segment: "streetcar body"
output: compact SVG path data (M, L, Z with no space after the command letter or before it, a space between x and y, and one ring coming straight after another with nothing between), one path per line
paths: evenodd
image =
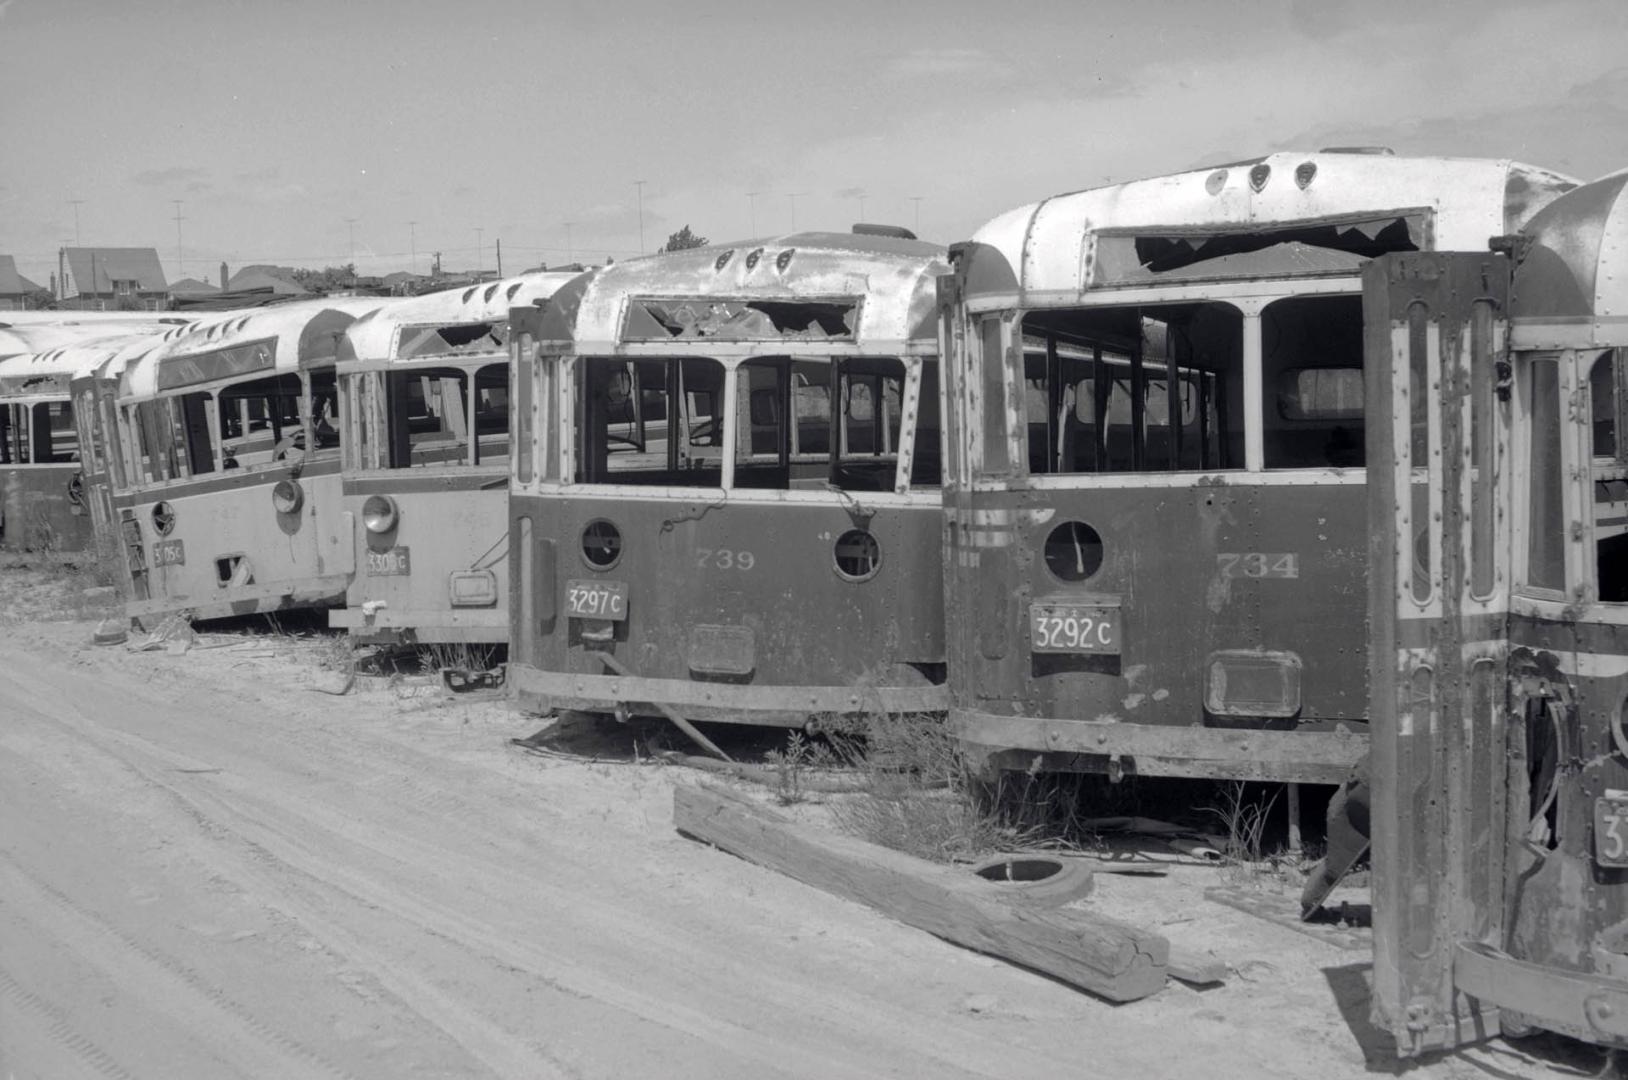
M1379 253L1471 246L1516 229L1573 182L1520 163L1327 152L1293 153L1055 197L999 216L958 249L942 302L955 437L946 499L952 725L973 758L992 770L1023 768L1335 783L1364 751L1367 722L1361 267Z
M1369 272L1371 613L1373 891L1375 916L1374 1014L1405 1056L1501 1034L1547 1029L1610 1047L1628 1047L1628 508L1628 171L1583 186L1548 206L1496 253L1389 257Z
M933 282L947 268L941 249L904 235L801 234L683 251L608 266L564 288L516 335L529 362L517 364L518 445L511 499L511 683L523 708L586 710L801 727L860 714L934 711L945 705L938 433L940 410Z
M502 281L407 299L362 316L346 330L337 368L345 404L342 481L343 507L354 527L355 571L343 608L329 611L330 624L368 643L505 643L508 639L508 479L510 472L510 308L530 309L577 274L537 272Z
M107 387L122 466L113 484L113 503L130 571L128 615L143 622L182 612L203 619L297 607L329 606L342 600L354 568L353 530L341 507L337 386L334 369L339 339L352 320L389 301L335 298L214 314L176 332L119 372L116 387Z

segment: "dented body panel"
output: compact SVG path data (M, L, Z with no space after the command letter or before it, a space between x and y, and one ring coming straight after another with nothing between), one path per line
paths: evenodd
M932 282L947 266L932 245L890 238L811 233L674 253L605 268L561 291L520 336L531 419L516 422L532 452L517 459L511 498L511 680L522 708L565 708L790 726L843 714L934 711L945 705L936 361Z
M946 499L952 724L965 745L991 769L1031 768L1338 783L1363 754L1367 735L1366 616L1361 269L1376 254L1474 243L1517 229L1573 182L1520 163L1331 153L1282 153L1251 161L1055 197L999 216L963 246L940 297L955 431ZM1108 623L1113 647L1081 646L1070 631Z
M352 531L355 572L347 586L344 607L329 611L330 624L366 642L501 643L508 642L508 544L507 481L510 467L511 345L508 324L510 309L534 307L576 274L543 272L397 302L361 317L346 330L337 368L346 405L341 502ZM370 502L393 509L388 520L366 513Z
M245 312L223 312L173 333L121 372L113 401L124 475L115 486L113 505L129 568L131 592L126 611L134 619L151 620L182 611L201 619L339 603L355 566L352 534L341 505L334 364L339 336L355 318L389 301L373 299L336 299L298 302Z

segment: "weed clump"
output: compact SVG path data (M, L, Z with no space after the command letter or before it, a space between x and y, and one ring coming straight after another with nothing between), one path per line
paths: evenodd
M840 735L830 736L838 753L860 769L865 779L863 794L833 805L833 815L840 828L868 841L936 862L970 859L1001 849L1012 842L988 808L980 783L969 771L957 745L937 715L877 716L863 726L863 739Z

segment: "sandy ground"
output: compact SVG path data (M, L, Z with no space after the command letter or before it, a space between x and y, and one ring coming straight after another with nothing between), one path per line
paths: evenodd
M1368 958L1202 898L1220 871L1178 866L1159 879L1101 875L1087 904L1163 930L1175 943L1222 960L1231 970L1224 986L1200 991L1175 984L1146 1001L1119 1007L933 937L681 837L671 829L672 789L703 779L680 767L521 752L507 742L540 726L492 699L472 702L431 686L375 680L342 698L312 691L333 681L317 667L322 641L261 636L180 655L93 646L89 621L49 621L50 586L0 569L0 1023L0 1077L746 1077L1352 1077L1395 1070L1389 1042L1366 1023ZM1591 1047L1551 1038L1483 1046L1412 1068L1427 1078L1608 1074L1612 1063Z

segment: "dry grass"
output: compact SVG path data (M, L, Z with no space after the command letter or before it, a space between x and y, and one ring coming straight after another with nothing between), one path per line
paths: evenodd
M867 783L864 794L833 803L833 816L840 828L869 841L933 861L945 862L976 857L1010 847L1012 841L988 809L955 744L937 716L877 716L867 724L863 739L833 736L837 753L863 771Z

